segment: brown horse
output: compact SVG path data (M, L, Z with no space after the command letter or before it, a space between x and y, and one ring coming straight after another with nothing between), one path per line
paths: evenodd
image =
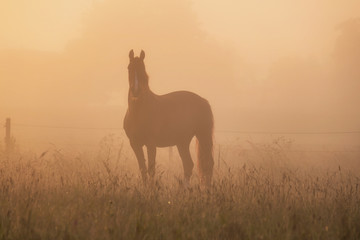
M129 54L130 62L128 66L129 85L128 100L128 109L124 121L124 129L130 141L130 144L137 158L143 181L146 182L147 178L147 172L152 179L155 174L155 167L156 147L160 147L177 146L183 165L185 181L187 184L190 179L194 165L190 153L189 146L192 139L195 135L198 141L197 147L198 149L198 163L201 179L206 185L210 186L213 170L213 116L211 108L207 100L193 93L185 91L179 91L170 93L163 95L156 95L150 89L144 63L145 53L141 51L140 57L134 57L134 53L132 49ZM147 148L148 160L148 171L145 163L145 159L143 149L144 144Z

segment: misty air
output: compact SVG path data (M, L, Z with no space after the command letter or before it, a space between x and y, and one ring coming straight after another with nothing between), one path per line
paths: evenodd
M29 1L14 0L0 2L0 122L3 129L0 134L0 239L360 239L360 2L355 0L343 1L308 0L234 1L177 0L129 1L104 0L54 1L39 0Z

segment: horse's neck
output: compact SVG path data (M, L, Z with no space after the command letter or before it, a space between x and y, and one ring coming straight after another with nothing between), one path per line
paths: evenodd
M144 90L144 91L140 96L136 97L132 96L131 92L129 89L128 96L128 107L131 108L135 109L141 105L152 100L156 95L156 94L151 91L150 88L148 88Z

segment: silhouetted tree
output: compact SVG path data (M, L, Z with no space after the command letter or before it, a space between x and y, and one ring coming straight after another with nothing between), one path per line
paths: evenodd
M306 59L299 57L285 57L280 59L270 67L269 74L266 84L266 96L267 94L266 104L272 105L276 108L291 109L291 111L300 112L310 112L323 103L323 99L324 91L326 91L326 86L323 86L323 74L319 65L314 61L310 59Z
M97 3L84 17L84 23L83 36L68 45L66 56L68 60L75 63L70 67L79 68L83 72L82 79L77 82L90 86L86 91L90 94L96 94L100 101L104 101L109 90L114 91L114 89L120 90L125 98L128 86L127 77L128 52L131 48L137 51L144 49L147 55L146 60L147 68L150 75L150 86L157 94L175 90L184 89L195 91L201 94L212 95L217 98L216 94L220 94L224 97L231 96L230 92L234 92L234 83L232 55L206 36L199 26L196 16L191 7L191 1L171 1L163 0L147 1L143 0L137 1L129 1L106 0ZM103 98L98 94L103 93Z
M337 28L338 31L340 31L340 34L336 41L333 55L339 71L341 71L341 74L346 78L352 79L360 82L360 66L359 68L360 60L360 18L348 20L340 24Z
M360 18L348 20L340 24L337 29L340 33L336 41L333 53L333 57L335 65L334 71L335 85L337 86L337 90L339 94L339 111L344 112L344 110L348 114L360 116L359 106L360 98L359 89L360 91Z

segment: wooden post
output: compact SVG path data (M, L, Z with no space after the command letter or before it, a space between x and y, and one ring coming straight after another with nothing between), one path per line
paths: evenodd
M5 150L6 152L10 152L11 148L11 120L10 118L6 118L5 129Z
M218 150L218 169L220 169L221 155L221 146L219 143L218 147L219 145Z
M173 147L171 147L173 146L169 147L169 161L172 161L173 159Z

